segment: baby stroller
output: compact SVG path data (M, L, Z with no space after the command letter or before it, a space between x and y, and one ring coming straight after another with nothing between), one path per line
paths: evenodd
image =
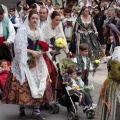
M53 114L57 113L55 114L59 113L59 108L58 104L59 104L67 108L68 113L67 118L68 116L68 120L76 120L78 119L77 110L77 105L75 103L79 101L79 97L78 97L74 95L71 96L69 92L66 87L68 86L64 84L62 84L63 82L63 78L64 80L63 76L68 66L73 65L77 67L79 67L69 59L65 58L67 59L63 59L62 62L58 63L57 62L58 74L56 81L55 90L55 102L51 104L50 103L49 109L49 113ZM94 118L95 114L95 110L88 110L87 112L86 110L86 115L88 119ZM57 84L58 86L58 79L60 82L61 86L62 87L58 89Z

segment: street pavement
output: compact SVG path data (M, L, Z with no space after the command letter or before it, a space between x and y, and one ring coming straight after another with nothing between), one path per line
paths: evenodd
M104 64L101 64L98 68L98 69L94 76L93 77L91 72L89 78L89 83L90 83L94 84L95 88L95 90L91 93L93 97L93 101L96 105L98 100L100 88L105 79L106 79L107 75L107 71L106 66L108 65ZM19 117L19 106L17 105L8 105L0 103L0 120L22 120ZM41 107L41 111L45 117L46 119L47 120L67 120L67 109L64 107L59 105L60 109L60 112L57 114L49 114L49 111L48 110L44 108L44 106ZM80 120L88 120L85 114L83 114L82 110L78 105L78 109L77 111L79 119ZM28 107L26 108L26 112L27 118L24 120L32 120L31 116L32 112L32 107ZM93 119L92 119L90 120L95 120Z

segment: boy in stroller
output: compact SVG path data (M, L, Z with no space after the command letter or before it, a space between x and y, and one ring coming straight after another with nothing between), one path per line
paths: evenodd
M79 97L79 105L82 106L83 110L83 112L85 112L89 110L93 110L92 102L93 104L93 102L88 89L89 88L85 89L84 87L84 83L81 78L77 76L77 71L75 66L69 66L67 70L67 73L64 78L65 78L63 82L63 84L67 84L68 86L66 87L70 94L70 95L74 95L78 97Z

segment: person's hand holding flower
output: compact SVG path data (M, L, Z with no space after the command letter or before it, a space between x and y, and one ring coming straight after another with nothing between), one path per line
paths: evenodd
M43 41L39 41L36 49L34 50L28 50L28 61L27 61L30 68L32 68L36 66L36 60L35 59L40 57L41 53L44 52L48 51L49 49L49 44Z
M52 44L55 44L55 51L51 51L52 53L56 53L58 54L54 54L52 60L54 61L55 60L56 62L56 57L55 59L56 55L60 54L60 50L63 49L65 49L67 45L66 41L61 38L56 39L54 42L56 42Z
M31 54L34 58L38 58L41 54L41 52L39 51L34 51L32 50Z
M97 69L100 64L100 60L96 60L94 61L93 62L93 75L94 77L94 73L95 73Z

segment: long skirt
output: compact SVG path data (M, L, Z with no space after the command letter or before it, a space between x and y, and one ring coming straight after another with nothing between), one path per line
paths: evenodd
M100 94L101 92L99 99L96 111L96 115L95 120L120 120L120 81L118 82L111 80L108 81L104 84L103 85Z
M100 59L100 58L102 55L101 56L102 52L100 46L99 41L96 35L93 33L83 34L85 33L81 34L83 33L80 33L80 39L81 37L80 42L81 43L87 43L89 47L89 58L90 56L91 60Z
M10 72L8 77L6 83L3 93L2 99L2 103L11 104L15 104L28 106L39 105L44 103L45 102L49 102L53 100L53 95L51 85L50 79L48 77L46 84L46 88L43 98L32 98L31 92L29 86L28 81L27 83L27 78L26 80L21 86L19 82L16 78L15 78L11 72Z
M61 88L61 83L60 79L57 79L57 75L58 75L57 71L53 63L48 57L46 54L43 54L43 56L47 65L50 76L50 77L52 81L51 86L52 84L52 89L54 94L55 92L56 79L58 81L57 86L57 88Z

